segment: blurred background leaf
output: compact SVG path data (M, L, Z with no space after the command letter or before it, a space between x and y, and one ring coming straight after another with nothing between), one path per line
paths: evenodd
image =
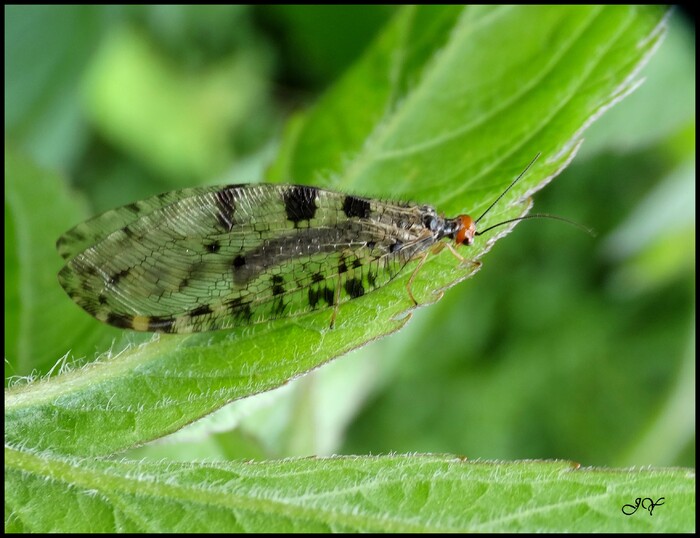
M695 336L694 327L694 220L695 132L694 29L678 11L671 18L668 38L643 71L646 83L588 130L581 154L555 184L537 196L534 209L568 217L596 228L599 238L593 241L553 222L527 222L494 249L478 277L454 289L438 304L418 312L404 331L365 348L273 392L227 406L207 419L157 444L137 450L139 456L192 458L201 455L223 458L345 453L435 451L501 459L566 457L590 465L695 465L694 375ZM8 6L5 13L6 140L45 168L60 170L70 185L61 190L89 201L89 210L78 200L55 204L62 220L46 215L59 228L64 218L74 223L95 212L178 186L259 180L272 155L283 119L291 110L310 102L357 58L396 8L380 6L286 7L170 6L88 7ZM53 364L49 353L33 364L15 362L16 346L6 339L7 376L47 372ZM101 341L73 351L80 358L110 345ZM22 308L22 297L8 292L5 310ZM20 250L8 250L8 208L6 199L6 266ZM52 244L58 234L48 227L44 243ZM58 343L54 362L66 351Z

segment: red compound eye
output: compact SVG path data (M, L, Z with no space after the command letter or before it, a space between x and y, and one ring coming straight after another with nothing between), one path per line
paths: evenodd
M461 244L472 245L476 231L476 226L473 219L468 215L460 215L458 218L461 224L455 238L457 245Z

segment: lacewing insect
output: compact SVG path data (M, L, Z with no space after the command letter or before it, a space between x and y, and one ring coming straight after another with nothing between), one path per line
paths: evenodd
M513 221L540 216L534 215L503 221L478 232L477 224L527 171L539 155L476 220L466 214L447 219L430 206L409 202L383 201L302 185L253 184L195 188L170 192L108 211L77 226L58 239L57 248L66 263L58 275L60 283L72 300L98 320L117 327L143 331L185 333L225 329L333 307L332 327L338 306L384 286L404 271L410 261L419 260L406 286L410 298L417 304L410 286L429 253L446 247L463 262L468 262L445 239L454 241L455 245L471 245L476 236Z

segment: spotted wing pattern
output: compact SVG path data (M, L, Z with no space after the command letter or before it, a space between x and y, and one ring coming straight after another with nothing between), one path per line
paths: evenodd
M75 227L59 239L56 247L67 263L59 274L59 282L74 301L97 319L119 327L148 331L182 333L215 330L292 316L335 306L361 296L388 283L410 261L436 241L422 223L426 208L409 203L378 201L306 186L286 185L235 185L199 188L171 192L109 211Z

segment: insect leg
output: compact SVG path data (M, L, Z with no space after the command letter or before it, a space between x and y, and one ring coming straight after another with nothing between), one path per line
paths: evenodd
M449 243L439 243L436 247L438 246L447 247L454 256L459 260L461 264L465 265L468 264L473 266L476 268L481 267L482 263L478 261L472 260L467 259L460 255L453 246ZM441 247L440 250L434 251L434 254L438 252L443 249Z
M482 264L480 261L471 260L467 259L460 255L450 243L441 242L436 244L430 251L427 251L421 255L420 260L410 277L406 287L409 295L415 306L419 305L412 292L412 284L418 272L425 262L429 254L439 254L446 246L452 254L459 260L462 265L471 265L478 269Z
M427 250L421 257L419 262L408 281L406 287L408 293L415 306L418 306L418 303L414 296L412 292L412 285L416 275L425 262L429 253Z

